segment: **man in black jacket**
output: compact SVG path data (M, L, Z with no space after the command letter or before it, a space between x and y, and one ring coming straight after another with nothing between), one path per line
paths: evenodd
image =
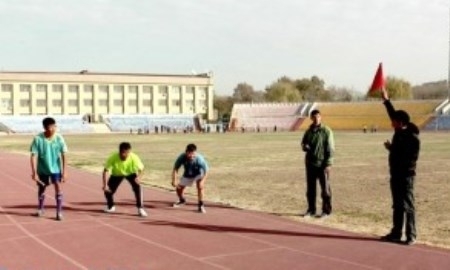
M411 123L408 113L402 110L395 110L388 96L387 92L384 88L381 95L395 131L391 143L389 140L384 143L385 147L389 152L390 182L393 204L393 226L390 233L382 237L382 240L393 242L401 242L403 225L406 217L405 233L406 235L406 244L413 245L416 240L415 211L414 202L414 180L416 173L416 164L418 159L420 148L419 129L415 124Z

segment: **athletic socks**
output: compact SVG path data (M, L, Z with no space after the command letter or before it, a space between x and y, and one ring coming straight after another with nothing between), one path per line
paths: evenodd
M43 210L44 206L45 196L45 194L40 194L38 197L38 208L39 210Z
M60 193L56 195L56 201L57 213L61 213L62 211L62 207L63 195L64 194Z

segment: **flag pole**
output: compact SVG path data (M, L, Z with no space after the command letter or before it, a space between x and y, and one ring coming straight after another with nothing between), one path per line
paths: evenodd
M447 100L450 100L450 7L449 10L449 33L448 46L449 44L448 51L448 70L447 87L447 92L448 90L447 96Z

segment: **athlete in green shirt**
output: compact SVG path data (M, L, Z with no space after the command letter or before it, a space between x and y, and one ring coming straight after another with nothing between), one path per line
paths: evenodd
M135 153L131 152L131 145L127 142L122 142L119 146L119 152L116 152L110 155L105 164L103 174L103 188L106 200L107 200L107 207L105 210L106 213L112 213L116 211L113 196L120 184L125 179L131 184L136 200L136 205L138 209L138 215L145 218L147 214L143 207L143 198L142 189L140 184L140 180L144 169L144 165L140 159ZM106 179L109 173L109 180Z
M302 149L306 154L305 156L307 197L308 209L303 215L305 217L316 215L316 184L318 178L321 189L322 205L322 213L317 217L326 217L330 215L332 211L332 194L330 184L330 171L333 163L334 145L334 138L332 130L321 122L321 115L319 110L313 110L310 115L312 122L309 128L305 132L301 142Z
M53 183L55 188L56 210L56 220L62 220L62 207L63 195L61 182L67 181L66 164L67 164L66 157L67 147L62 135L56 133L56 122L53 118L47 117L43 121L44 132L41 133L34 137L30 149L31 154L30 161L32 173L32 178L38 185L38 205L37 216L43 216L44 210L45 191L47 186Z

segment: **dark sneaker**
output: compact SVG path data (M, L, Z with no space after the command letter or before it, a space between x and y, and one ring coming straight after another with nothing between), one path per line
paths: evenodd
M178 200L180 201L174 203L173 206L174 207L179 207L186 204L186 200L182 199Z
M382 241L398 243L401 241L401 237L396 236L391 234L386 234L388 235L383 236L380 238Z
M300 214L301 217L308 218L315 216L315 213L311 211L307 211L304 213Z
M405 244L410 246L415 244L416 243L416 239L414 238L408 238L405 243Z

